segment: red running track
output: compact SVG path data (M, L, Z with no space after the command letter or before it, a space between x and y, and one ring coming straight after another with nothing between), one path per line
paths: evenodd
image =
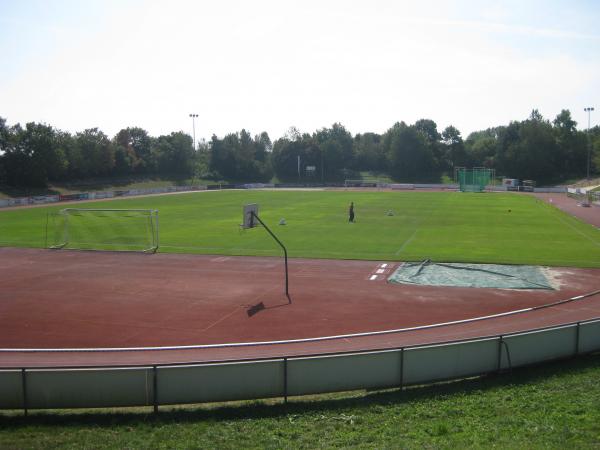
M568 197L566 194L540 193L536 193L535 196L541 200L550 204L551 204L569 214L574 216L583 221L593 225L598 228L600 228L600 207L593 205L589 207L582 207L576 199Z
M558 291L441 288L387 284L385 280L398 263L387 262L291 259L289 267L291 303L284 295L283 259L273 258L61 251L0 248L0 367L32 367L152 364L262 358L396 347L494 335L600 317L600 294L542 309L488 319L415 330L403 329L477 318L544 305L600 290L600 269L551 269ZM265 307L252 315L247 314L251 307L260 303ZM366 335L319 338L370 332ZM269 341L285 342L260 344Z

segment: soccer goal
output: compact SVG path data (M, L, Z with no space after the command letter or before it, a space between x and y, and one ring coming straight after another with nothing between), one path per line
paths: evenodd
M47 218L47 240L50 248L59 249L64 248L68 249L91 250L128 251L156 252L159 246L159 233L158 210L128 209L90 209L66 208Z

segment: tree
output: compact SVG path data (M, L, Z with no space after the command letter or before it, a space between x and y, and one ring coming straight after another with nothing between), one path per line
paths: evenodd
M6 124L6 119L0 117L0 155L4 154L8 149L8 145L10 137L10 133L9 129Z
M500 135L506 127L496 127L470 133L466 140L464 141L465 149L466 166L496 168L498 167L498 160L497 149Z
M138 161L137 165L133 166L135 171L141 173L152 173L156 171L157 163L152 152L152 148L154 139L150 136L147 131L139 127L131 127L126 129L128 133L130 145L133 150Z
M152 173L156 171L156 161L152 152L153 140L144 129L137 127L130 127L121 130L116 134L113 140L115 147L115 157L116 159L115 170L120 173Z
M153 148L154 155L156 155L158 166L158 172L164 175L192 175L194 166L193 162L194 154L193 141L191 137L185 133L181 132L173 132L169 135L163 135L158 137Z
M434 159L430 148L427 143L424 133L413 126L408 126L403 122L395 124L392 128L388 130L384 136L384 145L388 153L390 164L390 170L394 179L401 180L412 181L430 175L432 171Z
M260 136L256 136L254 140L252 140L250 133L243 129L238 136L239 147L233 149L236 162L236 178L241 180L250 181L269 181L272 175L268 162L266 145L270 140L267 133L263 132Z
M112 174L115 164L115 149L111 142L105 134L97 128L90 128L76 134L75 139L82 162L82 176L108 176Z
M211 139L210 148L210 160L209 167L212 172L221 176L229 178L234 176L236 168L235 156L234 151L230 146L225 144L224 140L221 140L214 134Z
M380 171L385 169L386 165L386 159L381 140L381 135L374 133L365 133L363 134L358 134L354 137L353 144L354 163L353 166L356 170L365 170Z
M600 127L594 127L599 131L596 133L590 133L591 146L591 150L592 170L594 170L596 174L600 173Z
M320 150L324 176L327 180L343 179L345 174L345 169L352 167L353 157L353 139L351 134L346 130L344 126L338 123L334 123L331 128L324 128L316 132L313 136L313 140Z
M307 143L300 140L290 140L285 137L274 142L271 158L274 171L278 178L284 181L299 181L300 175L298 172L298 157L302 158L305 154Z
M533 110L529 118L522 122L511 122L508 127L502 130L499 135L497 151L499 167L507 176L522 179L532 179L538 182L551 180L559 175L556 164L557 146L552 127L548 121L544 120L537 110Z
M260 135L256 135L254 139L255 143L256 152L255 156L258 161L265 163L268 161L268 156L272 150L273 145L269 136L267 132L263 131Z
M9 148L9 144L10 134L8 127L6 125L6 119L0 117L0 185L6 184L7 180L7 175L5 165L5 155Z
M271 180L273 176L273 171L270 158L273 146L267 131L265 131L254 137L254 158L257 164L258 174L257 181L261 181L266 182Z
M456 166L465 166L466 162L466 153L464 143L459 130L450 124L442 133L442 141L445 147L444 149L443 166L449 169L453 172Z
M291 126L287 131L285 134L284 138L288 139L287 140L292 142L300 140L302 138L302 134L301 133L295 126Z
M240 133L230 133L221 140L213 135L210 147L210 169L224 177L241 181L265 182L271 180L273 173L271 167L269 155L270 139L267 133L263 132L252 139L251 134L243 128Z
M560 173L563 178L579 174L585 173L587 169L587 138L584 133L577 131L576 127L577 123L571 117L570 110L563 110L557 116L553 122L555 138L558 146L556 160L557 168L560 168Z
M50 180L57 180L63 177L66 172L68 165L65 153L58 145L56 132L50 125L32 123L27 123L24 129L18 125L12 128L4 137L6 150L3 166L6 173L6 182L11 185L18 186L45 187Z
M425 143L428 148L428 152L432 154L433 158L432 162L433 166L430 170L432 172L436 170L444 170L446 167L446 161L445 148L442 147L441 142L442 137L437 129L437 125L433 120L427 119L421 119L414 123L414 128L424 137Z
M474 132L469 135L464 143L465 149L465 166L480 167L496 168L496 154L498 142L498 134L497 129L488 129L483 131Z

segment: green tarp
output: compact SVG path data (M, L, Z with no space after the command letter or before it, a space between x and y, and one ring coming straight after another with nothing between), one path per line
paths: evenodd
M533 266L500 265L490 264L442 263L434 263L427 260L422 262L409 262L401 264L388 279L390 283L438 286L470 287L516 289L553 289L542 268Z

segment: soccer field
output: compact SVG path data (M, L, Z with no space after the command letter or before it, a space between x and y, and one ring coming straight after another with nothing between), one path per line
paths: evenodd
M173 252L232 255L281 255L281 249L263 229L241 230L242 206L248 203L259 203L261 217L287 246L290 257L388 260L402 261L430 259L436 261L501 263L588 267L600 267L600 231L531 196L508 193L407 192L289 191L217 191L123 199L109 201L0 211L0 246L42 247L46 246L46 221L47 213L74 206L78 208L121 208L158 209L160 213L160 252ZM355 203L356 223L348 223L347 210L351 200ZM278 226L280 218L285 218L286 225Z

